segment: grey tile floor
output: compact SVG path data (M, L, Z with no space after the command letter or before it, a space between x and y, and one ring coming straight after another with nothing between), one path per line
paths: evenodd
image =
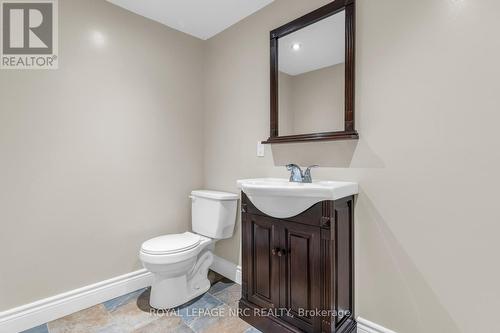
M237 303L241 295L241 286L228 280L220 280L212 285L209 291L200 297L168 313L153 310L149 306L149 289L142 289L119 297L26 331L24 333L119 333L125 332L142 333L170 332L175 333L211 332L250 333L258 333L259 331L237 317Z

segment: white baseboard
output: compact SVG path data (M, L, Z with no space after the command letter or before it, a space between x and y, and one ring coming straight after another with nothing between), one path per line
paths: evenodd
M397 333L394 331L386 328L382 326L360 317L358 317L357 320L357 333Z
M114 298L131 292L151 285L153 276L144 269L136 271L107 280L44 299L6 311L0 313L0 332L9 333L19 332L51 321L93 306Z
M214 271L231 280L241 285L242 278L241 267L229 261L218 256L214 255L214 262L210 268Z

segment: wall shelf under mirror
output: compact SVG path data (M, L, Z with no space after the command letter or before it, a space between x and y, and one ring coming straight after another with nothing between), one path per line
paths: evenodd
M346 140L359 138L354 122L355 78L355 0L336 0L286 24L270 32L270 138L262 143L268 144L328 140Z

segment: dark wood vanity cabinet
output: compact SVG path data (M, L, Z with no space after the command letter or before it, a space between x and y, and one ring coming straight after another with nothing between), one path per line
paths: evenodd
M356 332L356 323L353 316L354 307L353 254L353 196L334 201L322 201L295 217L284 219L273 218L259 211L251 202L246 195L242 192L242 297L240 301L240 317L264 333L273 332L337 332L341 333Z

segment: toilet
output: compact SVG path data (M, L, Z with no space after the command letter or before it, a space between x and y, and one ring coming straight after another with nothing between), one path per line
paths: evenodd
M213 261L213 250L216 240L232 237L236 218L238 195L232 193L204 190L191 191L192 209L192 232L164 235L146 241L142 244L139 256L145 268L152 273L154 278L151 289L150 300L151 307L158 309L170 309L183 304L206 292L211 287L208 278L208 270Z

